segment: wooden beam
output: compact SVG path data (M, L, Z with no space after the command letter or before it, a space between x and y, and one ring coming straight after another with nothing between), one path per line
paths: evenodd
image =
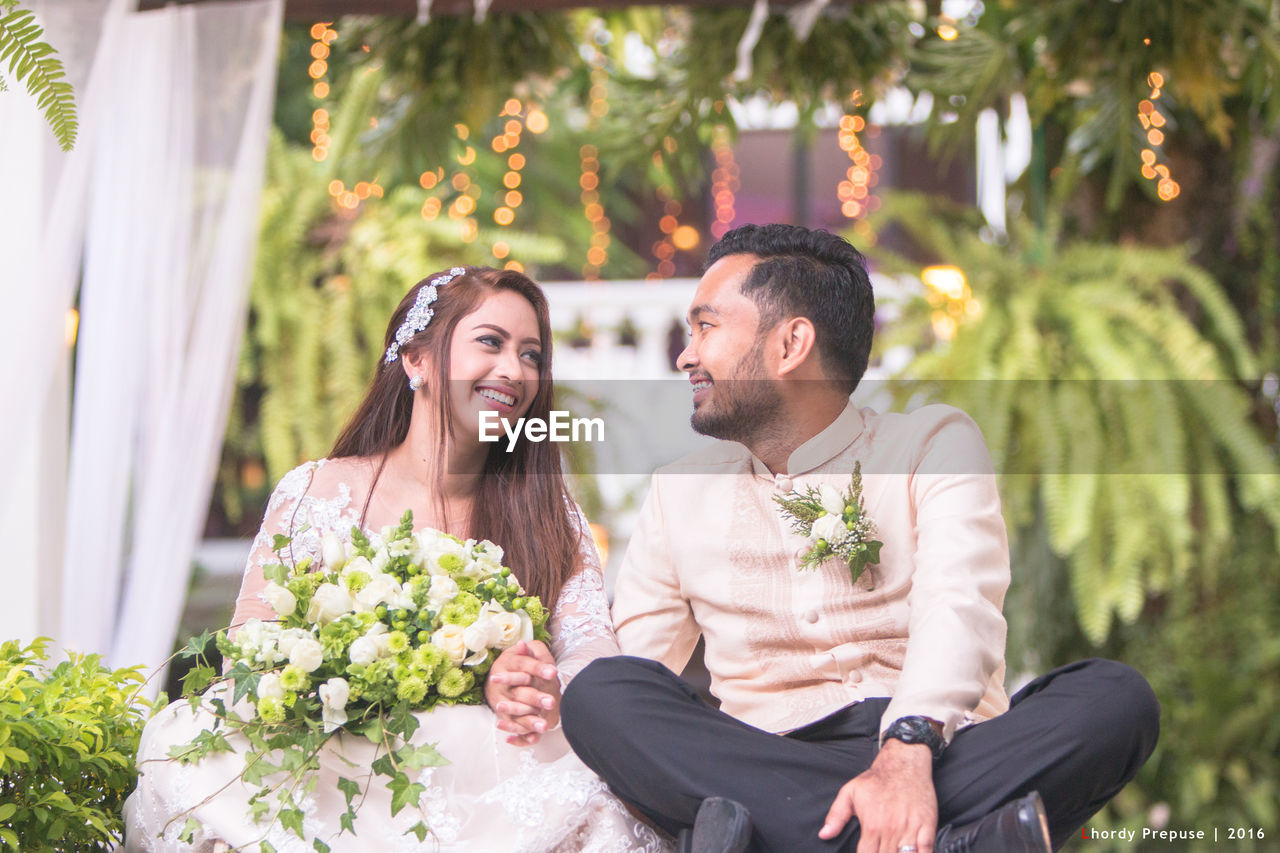
M299 21L335 21L345 15L366 15L396 18L415 18L418 12L417 0L286 0L285 19ZM491 14L522 11L551 11L580 8L620 9L635 6L658 5L641 0L530 0L493 0L489 10ZM430 11L433 16L448 16L472 14L474 10L473 0L433 0ZM752 7L752 0L684 0L683 6ZM175 0L140 0L139 8L143 10L158 8L171 4ZM806 0L770 0L771 9L796 5ZM872 0L832 0L832 6L851 5L855 2L868 2ZM211 0L177 0L177 2L211 2Z

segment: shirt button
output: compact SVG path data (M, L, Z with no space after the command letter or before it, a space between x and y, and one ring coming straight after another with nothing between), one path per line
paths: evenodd
M859 671L852 671L846 674L845 679L846 683L851 685L856 684L862 679Z
M809 610L803 615L806 621L812 624L818 622L819 618L819 613L815 610Z
M785 475L778 475L775 480L776 487L781 491L789 491L793 488L793 483L791 478Z

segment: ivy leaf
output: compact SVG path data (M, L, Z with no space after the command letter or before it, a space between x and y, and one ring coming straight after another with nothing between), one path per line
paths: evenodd
M354 822L355 812L353 807L349 807L344 813L340 815L339 819L341 830L348 831L355 835Z
M424 841L426 836L430 833L429 827L421 821L420 821L410 828L409 832L412 832L417 838L419 842Z
M274 563L263 567L263 574L266 580L282 585L286 583L288 576L288 571L287 567L280 563Z
M200 823L191 817L188 817L183 827L178 836L179 840L186 843L192 843L194 838L194 834L200 827Z
M439 753L433 743L415 747L411 744L407 744L396 752L398 762L406 768L418 770L427 767L443 766L449 764L449 760Z
M313 839L313 848L320 853L330 853L330 847L319 839Z
M212 681L216 676L216 670L210 666L197 666L186 673L181 680L183 685L182 692L183 696L190 696L201 693Z
M305 840L303 828L303 813L300 809L294 808L283 808L277 815L277 819L281 826L288 830L292 831L301 839Z
M358 727L356 731L374 744L380 744L383 738L384 730L383 720L379 717L374 717Z
M343 777L339 777L337 784L339 791L343 793L347 805L350 806L355 798L360 792L358 784L353 780Z
M291 537L278 533L274 535L273 540L272 549L278 553L288 547L291 543Z
M415 805L426 790L424 785L410 782L407 775L403 773L397 773L388 785L388 789L393 792L391 811L393 817L406 806Z
M185 646L179 654L182 659L193 658L203 656L206 647L214 635L206 629L200 635L190 638Z

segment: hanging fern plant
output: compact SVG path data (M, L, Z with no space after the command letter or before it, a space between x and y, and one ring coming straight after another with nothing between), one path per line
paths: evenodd
M913 303L883 345L932 341L938 332L949 339L923 349L903 372L912 379L899 388L904 401L922 394L957 405L972 415L982 427L1002 482L1007 517L1014 532L1043 528L1052 552L1067 563L1079 625L1092 642L1104 641L1115 619L1132 623L1148 598L1195 573L1210 579L1230 550L1234 506L1261 513L1280 532L1280 467L1267 440L1251 419L1254 402L1245 388L1260 376L1239 321L1214 281L1187 260L1184 250L1087 244L1052 247L1053 240L1016 223L1006 246L983 240L977 215L922 196L903 194L890 197L880 222L893 221L928 256L963 270L968 289L952 288ZM895 271L919 273L920 265L878 249L875 255Z
M66 80L63 66L50 45L40 40L43 33L32 11L18 7L16 0L0 0L0 66L19 82L24 82L28 93L37 100L37 107L42 111L62 150L69 151L74 147L78 129L78 125L72 88ZM6 89L5 77L0 73L0 92Z

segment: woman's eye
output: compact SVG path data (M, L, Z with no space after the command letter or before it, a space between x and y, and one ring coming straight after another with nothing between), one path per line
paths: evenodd
M500 347L502 343L498 337L491 335L488 335L477 338L477 341L487 346Z
M531 350L526 352L522 355L533 364L536 365L540 365L542 360L541 352Z

